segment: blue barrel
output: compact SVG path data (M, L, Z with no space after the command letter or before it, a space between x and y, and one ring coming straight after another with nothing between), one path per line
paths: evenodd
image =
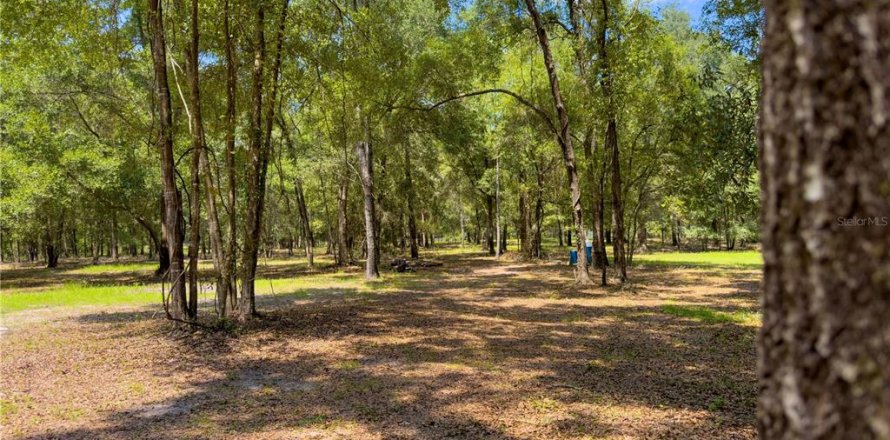
M569 262L570 260L570 265L576 265L577 263L578 255L576 250L571 250L570 253L570 257Z
M586 248L586 256L588 265L591 265L592 263L592 245L587 245Z

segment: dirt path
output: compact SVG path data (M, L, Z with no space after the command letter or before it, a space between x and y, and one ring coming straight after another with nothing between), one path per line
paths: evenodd
M667 305L704 307L725 312L756 310L758 273L749 271L648 268L634 270L634 285L574 292L569 268L553 264L497 263L486 256L447 256L443 267L429 270L394 293L361 294L335 289L318 289L310 299L269 298L259 304L266 316L234 336L215 333L171 336L160 316L145 310L86 311L30 323L0 338L0 390L3 438L100 438L427 439L754 438L754 340L756 326L730 322L712 322L665 312Z

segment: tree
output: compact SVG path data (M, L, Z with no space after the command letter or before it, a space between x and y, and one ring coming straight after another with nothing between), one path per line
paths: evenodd
M158 104L159 128L157 144L160 151L160 167L164 193L163 200L163 231L170 253L170 264L167 277L171 284L169 297L171 316L175 319L182 319L188 315L185 286L183 252L183 233L181 225L182 209L181 197L176 185L176 170L174 161L172 109L167 75L166 46L163 21L163 11L159 0L148 0L149 27L152 33L151 44L155 82L155 91Z
M526 5L533 22L542 53L550 84L553 101L559 120L560 127L556 137L562 150L564 164L568 176L574 224L576 232L576 248L578 256L575 279L578 284L590 284L587 261L585 257L586 234L583 223L582 202L578 174L575 164L574 151L572 143L572 135L569 123L569 116L564 104L560 90L559 83L546 31L533 0L525 0Z
M890 42L890 8L862 1L809 4L767 1L763 53L763 96L760 131L764 269L763 324L758 342L760 387L758 429L763 439L814 438L890 438L890 306L890 238L886 217L890 211L890 126L886 112L890 105L888 66Z

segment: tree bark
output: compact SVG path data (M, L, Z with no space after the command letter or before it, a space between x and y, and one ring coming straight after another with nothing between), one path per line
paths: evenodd
M591 133L589 133L585 140L585 154L588 161L588 185L591 191L592 216L594 228L594 238L592 242L594 266L600 269L600 282L603 286L607 285L607 271L608 259L605 246L603 234L603 211L604 203L603 199L604 181L604 175L597 176L596 145L595 139Z
M419 255L417 237L417 231L415 207L415 197L412 177L411 173L410 148L407 144L405 147L405 186L407 202L408 229L410 245L410 255L412 259L418 259Z
M247 208L245 222L244 252L242 256L242 292L239 314L239 319L243 320L256 315L255 296L255 279L262 228L262 219L264 209L266 176L271 146L271 135L278 84L284 30L288 7L288 0L283 0L277 33L276 54L271 71L271 88L264 119L263 114L263 75L265 56L264 8L261 2L257 7L253 79L252 89L251 132L249 147L249 156L251 164L248 174Z
M347 205L348 187L349 183L347 179L342 178L339 184L338 193L338 229L337 233L338 237L338 265L345 266L351 263L351 258L347 235L348 231L347 224Z
M579 257L576 267L575 280L577 284L590 284L586 258L582 258L585 254L584 244L586 240L583 222L582 200L578 175L575 163L574 151L568 112L563 102L555 65L549 44L549 40L540 15L533 0L525 0L527 8L532 18L544 60L551 88L551 93L559 120L559 132L556 137L563 154L563 160L568 177L571 196L573 220L576 232L576 247Z
M189 121L192 138L192 155L190 164L191 186L189 220L189 241L188 256L189 260L188 279L189 299L188 310L190 319L197 319L198 285L198 256L200 240L201 214L200 188L201 174L201 158L204 153L204 136L200 102L198 57L199 49L198 8L197 0L192 0L190 10L190 22L191 32L189 44L185 51L186 59L187 78L190 90L189 101L191 115Z
M244 320L251 316L255 315L255 276L259 245L261 223L257 221L259 217L260 168L262 164L263 134L262 115L263 105L263 82L265 54L265 13L263 3L259 2L257 6L254 42L254 63L251 93L251 115L248 151L249 166L247 172L247 206L245 218L244 244L242 253L241 270L241 279L242 287L239 308L239 319Z
M112 211L111 225L110 236L110 247L111 259L115 262L119 261L118 245L117 232L117 223L116 214Z
M365 278L369 280L379 278L377 245L376 232L377 228L376 221L373 176L373 163L372 148L370 142L366 141L360 141L355 144L355 151L358 159L360 179L364 197L365 239L367 251Z
M614 230L613 238L612 242L613 246L613 258L617 269L619 273L619 278L622 283L627 280L627 275L625 249L624 214L621 186L620 159L617 135L617 128L614 119L608 122L606 137L607 148L611 150L611 181L612 203L612 218Z
M885 2L838 2L800 3L766 0L766 23L763 50L763 89L760 125L760 152L764 270L763 323L758 341L760 390L758 420L759 435L765 439L890 439L890 232L890 124L887 119L890 100L890 6Z
M237 239L236 193L235 154L237 63L235 58L233 37L230 25L230 5L229 0L225 0L224 28L225 38L226 70L226 118L225 141L225 159L227 180L228 228L225 246L225 252L220 255L223 270L221 275L224 279L228 292L228 296L225 301L230 314L235 314L238 303L235 277L236 267L236 259L235 246ZM225 306L220 306L220 314L226 316Z
M310 268L314 267L314 244L315 242L311 225L311 221L306 201L304 195L303 185L301 179L296 179L294 184L295 186L295 194L304 234L305 239L303 244L305 249L308 265Z
M494 201L494 196L487 194L486 195L487 230L486 233L486 246L487 250L490 255L495 255L495 229L494 218L495 214Z
M607 0L601 0L603 17L600 28L599 43L599 52L601 75L601 85L606 104L606 111L608 119L605 141L605 147L611 156L612 225L614 232L611 242L613 246L613 258L619 274L619 278L622 283L627 280L624 235L624 215L621 186L620 157L617 128L612 90L613 80L608 54L609 20L609 8Z
M159 134L157 142L160 153L160 165L164 196L164 213L165 235L170 257L168 276L171 284L169 299L169 312L174 319L182 319L186 317L185 280L182 276L184 268L183 253L183 234L179 219L182 213L181 198L176 186L175 168L173 148L173 134L171 101L166 68L166 46L163 23L163 12L159 0L148 0L149 26L152 34L151 45L155 83L159 115Z

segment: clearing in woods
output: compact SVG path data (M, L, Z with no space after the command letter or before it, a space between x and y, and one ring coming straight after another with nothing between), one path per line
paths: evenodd
M574 290L570 268L560 261L533 263L494 258L466 249L449 249L432 255L444 265L406 273L386 273L382 282L363 283L357 273L326 269L310 272L302 260L273 260L261 265L258 302L263 318L231 331L172 332L158 305L160 294L149 263L65 268L52 274L40 269L4 269L0 373L0 417L2 438L135 438L378 439L486 438L493 439L754 438L756 385L754 341L758 326L759 256L754 252L638 255L631 284ZM202 307L213 307L208 293Z

